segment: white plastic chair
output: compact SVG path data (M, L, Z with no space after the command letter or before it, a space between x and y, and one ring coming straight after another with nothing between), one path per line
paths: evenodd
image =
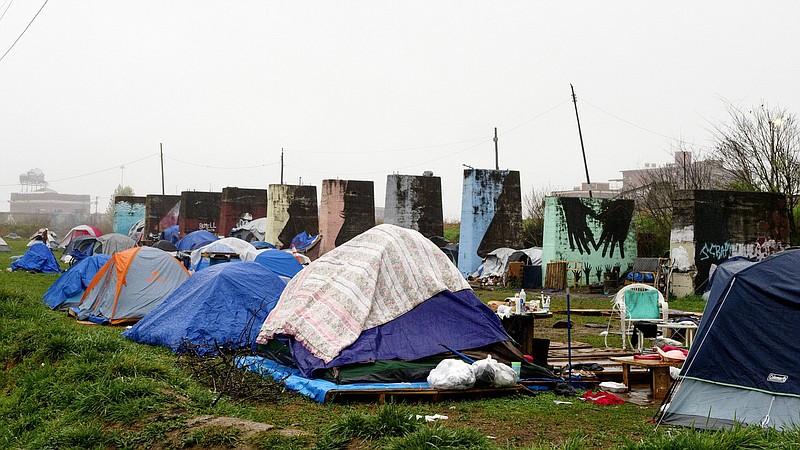
M612 312L617 312L620 316L620 330L622 334L622 350L626 349L628 341L628 336L632 335L634 323L640 322L655 323L666 323L668 320L668 304L659 290L652 286L640 283L635 283L625 286L619 290L615 296L613 302ZM626 306L626 291L644 292L653 291L657 293L658 299L658 314L653 314L649 317L632 317ZM643 348L643 342L644 338L641 332L639 332L637 348L640 352Z

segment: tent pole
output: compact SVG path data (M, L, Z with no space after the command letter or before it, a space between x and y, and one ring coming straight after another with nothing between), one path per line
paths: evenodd
M572 374L572 362L571 355L572 357L571 334L571 312L570 291L568 286L566 290L567 327L568 353L568 382L572 382L571 372Z

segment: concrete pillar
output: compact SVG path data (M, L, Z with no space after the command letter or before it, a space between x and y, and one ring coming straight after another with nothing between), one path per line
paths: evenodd
M160 232L169 227L178 224L181 204L181 195L163 195L151 194L146 196L145 227L145 239L157 239Z
M321 190L321 200L319 220L320 235L322 235L321 252L325 253L346 242L361 233L375 226L374 185L373 181L337 180L323 180Z
M464 276L472 275L486 255L493 250L503 247L518 249L523 247L522 226L522 211L520 178L519 171L478 169L465 169L462 195L462 209L460 231L458 268Z
M278 246L288 248L296 235L304 231L311 235L319 235L319 223L316 186L306 185L277 185L273 184L268 187L268 197L266 235L265 240Z
M125 235L128 235L131 227L138 222L145 218L146 210L146 197L142 196L115 196L114 213L113 232Z
M218 222L220 215L220 209L222 194L218 192L185 191L181 193L181 206L179 216L179 229L181 238L187 234L199 230L205 230L218 235Z
M392 174L387 176L386 193L384 215L384 223L396 225L405 228L417 230L425 237L443 236L444 231L442 201L441 177L425 175L421 176Z
M232 229L239 226L251 220L266 217L267 209L267 189L247 189L235 187L227 187L222 190L219 223L219 234L230 237Z

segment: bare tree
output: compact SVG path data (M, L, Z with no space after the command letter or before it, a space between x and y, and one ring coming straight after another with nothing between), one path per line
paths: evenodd
M787 197L787 205L790 234L796 240L797 228L793 214L800 192L800 130L794 116L784 108L762 104L746 113L729 102L725 102L730 121L715 126L715 153L733 177L733 185L736 189L752 191L782 193Z
M552 193L554 189L551 185L547 184L539 187L533 187L529 193L524 196L523 201L523 236L526 247L541 246L543 241L544 215L544 202L546 197Z
M701 152L689 150L687 144L679 140L679 145L675 153L675 162L659 167L643 170L635 187L628 189L621 194L622 197L635 200L637 213L637 228L640 255L658 256L669 248L669 237L672 225L672 204L677 190L692 189L725 189L731 177L724 170L720 161L713 159L703 159Z

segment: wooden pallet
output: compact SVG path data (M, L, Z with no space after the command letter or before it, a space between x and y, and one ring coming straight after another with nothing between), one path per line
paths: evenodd
M506 388L487 388L463 390L446 390L415 388L402 389L362 390L331 390L326 393L325 402L345 403L350 402L375 402L381 404L388 402L408 401L439 402L446 400L465 400L500 397L510 395L535 395L529 389L522 385Z

